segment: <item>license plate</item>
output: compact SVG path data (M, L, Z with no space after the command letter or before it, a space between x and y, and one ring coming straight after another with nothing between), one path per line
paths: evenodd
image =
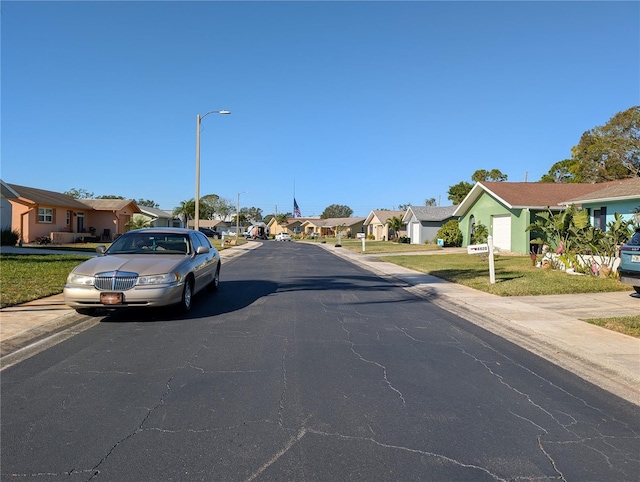
M640 255L632 255L631 258L631 262L638 263L640 263Z
M123 303L123 297L122 293L104 292L106 293L100 293L100 303L107 305L114 305Z

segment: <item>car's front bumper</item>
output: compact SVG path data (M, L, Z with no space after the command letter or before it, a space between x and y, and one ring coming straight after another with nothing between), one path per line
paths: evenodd
M119 304L105 304L100 301L100 295L103 291L98 290L91 286L84 287L80 286L70 285L65 286L63 292L65 304L73 309L100 308L117 309L131 307L157 307L177 304L181 302L183 290L183 282L168 285L136 287L122 292L123 303Z

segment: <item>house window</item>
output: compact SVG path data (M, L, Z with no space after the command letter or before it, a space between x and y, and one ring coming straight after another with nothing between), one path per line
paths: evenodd
M53 216L54 212L52 208L39 208L38 211L38 222L41 223L53 223Z

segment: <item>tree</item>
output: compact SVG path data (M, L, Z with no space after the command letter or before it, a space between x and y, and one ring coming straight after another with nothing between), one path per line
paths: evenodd
M411 205L411 203L406 203L408 204L402 204L398 206L398 210L400 211L404 211L408 210L408 209ZM385 209L380 209L383 210L387 210Z
M454 205L455 204L460 204L469 193L474 185L465 181L462 181L457 184L450 187L448 193L448 199L452 201Z
M483 170L479 170L475 171L471 178L474 182L491 181L498 181L502 182L507 180L508 176L497 169L492 169L491 171Z
M152 208L160 208L159 204L152 200L146 200L141 198L136 201L137 206L144 206Z
M427 198L429 199L425 199L425 206L436 206L436 199L434 198Z
M188 225L188 220L195 218L195 201L192 199L188 201L182 201L180 205L173 210L172 214L177 217L181 218L186 226Z
M250 222L258 222L262 221L262 211L260 208L252 207L250 208L241 208L241 210L240 210Z
M321 219L336 218L344 218L349 217L353 214L353 210L348 207L349 206L344 205L332 204L326 208L323 212L320 217Z
M394 235L397 241L399 238L398 233L399 233L403 226L403 220L402 216L393 216L387 221L387 225L388 225L390 230L393 231Z
M84 189L79 189L73 188L69 190L64 192L63 194L70 196L76 199L92 199L94 195L95 194Z
M207 219L226 219L233 213L235 213L236 207L231 201L222 198L215 194L208 194L201 197L200 213L202 218Z
M580 163L575 159L565 159L554 164L547 174L543 175L540 181L543 182L548 182L569 183L580 182L579 177Z
M583 133L578 144L572 148L572 158L578 162L579 168L577 175L579 182L600 182L631 177L640 175L640 106L634 106L613 116L605 125L596 127Z
M126 199L122 196L114 195L100 195L102 196L98 196L94 199L117 199L122 200Z

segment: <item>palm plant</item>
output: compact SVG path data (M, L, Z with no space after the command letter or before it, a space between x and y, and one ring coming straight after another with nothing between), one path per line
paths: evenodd
M399 236L398 235L399 231L402 229L403 225L403 221L401 216L395 216L390 218L387 222L387 224L390 230L393 231L396 240L398 240Z

